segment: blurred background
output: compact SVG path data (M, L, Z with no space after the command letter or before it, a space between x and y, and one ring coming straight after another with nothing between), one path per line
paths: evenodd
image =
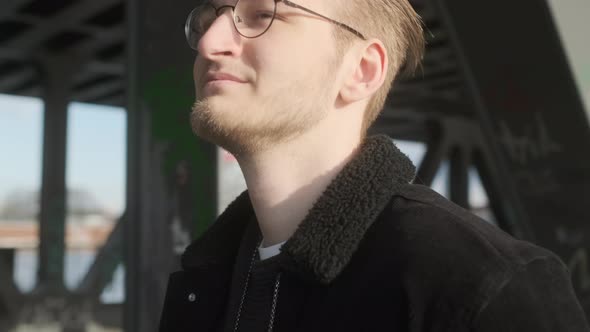
M157 0L1 0L0 5L0 331L14 332L31 331L156 331L168 274L178 268L180 254L246 186L238 166L232 155L192 136L187 118L193 101L192 70L193 54L184 41L184 20L196 2L179 0L171 4ZM425 184L516 237L540 244L557 253L569 267L575 290L586 312L590 313L590 273L588 263L590 211L590 45L590 3L586 0L498 0L494 1L414 0L413 4L427 26L428 45L423 71L414 77L397 81L382 115L371 131L389 135L418 167L417 183Z

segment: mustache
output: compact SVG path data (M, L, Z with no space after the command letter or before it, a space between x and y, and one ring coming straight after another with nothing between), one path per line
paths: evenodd
M249 75L245 75L245 71L243 67L239 67L234 64L224 63L207 60L204 60L199 63L198 61L194 74L195 78L195 83L197 88L202 89L206 83L208 73L224 73L243 79L248 79Z

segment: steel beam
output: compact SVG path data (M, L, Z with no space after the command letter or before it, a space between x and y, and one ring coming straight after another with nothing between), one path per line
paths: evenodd
M11 49L18 49L24 51L32 51L38 49L43 42L50 37L68 29L76 30L76 25L80 22L88 18L95 13L107 8L121 1L122 0L103 0L99 1L83 1L77 2L63 10L56 15L43 21L31 30L24 33L6 43L4 47Z
M450 170L448 180L449 195L451 200L457 204L467 209L470 209L469 198L469 180L468 175L470 163L470 156L467 148L460 146L455 146L451 149L450 158Z
M0 92L4 93L8 93L27 82L29 82L39 76L36 69L31 66L25 66L27 65L21 67L17 72L13 72L0 78Z
M106 241L97 254L93 263L86 274L76 292L90 296L95 298L99 297L103 290L111 280L118 264L122 262L123 232L124 223L126 218L123 216L118 220L116 225Z
M416 178L416 182L422 184L430 186L431 185L438 170L447 153L448 147L446 140L444 138L432 140L427 143L427 151L424 157L422 162L419 166L417 172Z
M126 34L126 29L121 25L119 26L115 26L108 29L101 29L99 33L93 35L92 39L74 46L70 48L65 48L64 51L69 53L76 54L86 57L93 55L102 49L108 46L119 43L124 42Z
M13 320L15 315L19 310L22 303L23 296L15 284L13 276L13 266L11 266L11 262L13 259L14 251L7 253L4 249L0 252L4 253L0 257L0 322L7 322ZM2 327L2 323L0 323L0 327Z
M87 88L81 90L72 94L72 99L83 102L87 102L95 100L113 93L118 91L122 91L124 87L122 81L119 79L117 79L112 81L93 85Z
M18 49L4 47L3 45L0 45L0 60L14 60L21 61L32 58L31 54L28 53Z
M488 150L483 166L493 161L496 184L502 191L501 196L491 198L511 207L508 222L522 224L527 233L524 238L551 250L576 269L584 269L577 263L581 254L590 251L590 210L586 209L590 184L590 128L579 89L576 85L548 3L544 1L526 0L520 1L500 0L489 2L474 2L455 0L433 0L446 27L456 55L461 63L461 72L480 123ZM585 280L576 278L572 282L590 318L590 294ZM527 24L522 24L522 17L527 17ZM486 171L481 179L486 182ZM563 234L580 234L574 237ZM571 271L574 275L580 271Z
M93 36L96 38L100 38L106 34L108 35L111 34L108 30L113 30L113 28L106 29L101 27L97 27L86 24L80 23L74 26L74 30L85 34ZM22 22L28 24L32 26L38 26L44 24L46 19L31 15L32 14L21 14L17 13L11 15L11 19L17 21ZM124 37L124 33L123 29L119 27L120 28L116 28L119 32L118 36Z
M4 0L0 2L0 20L3 20L7 18L7 17L11 17L16 10L18 8L26 4L28 2L25 0Z
M43 98L45 107L44 116L42 178L40 206L40 233L38 283L37 288L38 292L58 293L63 291L64 287L63 271L64 267L64 247L66 208L66 140L69 98L71 79L78 66L75 60L65 57L48 57L43 58L42 71Z

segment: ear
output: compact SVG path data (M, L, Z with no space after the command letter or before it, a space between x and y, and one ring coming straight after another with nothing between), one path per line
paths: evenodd
M340 96L343 102L347 104L362 100L370 97L381 87L387 74L388 64L387 52L382 42L377 39L372 39L363 43L361 47L359 56L350 75L346 77L343 85L340 91Z

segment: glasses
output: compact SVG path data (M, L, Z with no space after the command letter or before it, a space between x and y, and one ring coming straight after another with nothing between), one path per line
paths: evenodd
M217 17L223 14L224 10L228 8L232 9L234 27L239 34L246 38L257 38L264 34L270 27L275 19L277 12L277 4L281 2L288 6L302 10L313 15L317 16L346 30L354 34L363 40L367 39L360 32L345 24L329 18L323 15L288 0L237 0L234 5L222 5L216 8L210 0L202 5L192 10L187 19L185 26L185 33L188 44L192 49L196 50L200 39L213 23Z

